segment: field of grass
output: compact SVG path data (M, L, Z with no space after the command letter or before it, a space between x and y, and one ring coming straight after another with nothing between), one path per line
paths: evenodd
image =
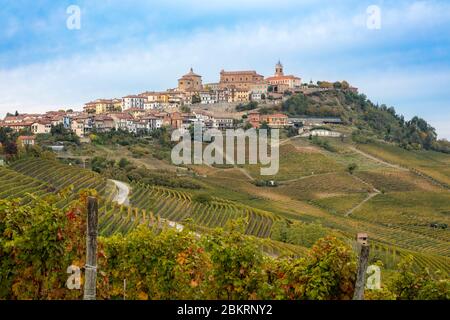
M333 214L342 215L342 216L350 210L355 207L360 203L367 197L367 193L357 193L355 194L347 195L335 196L313 200L312 202L322 208L328 211Z
M288 143L280 146L279 155L280 160L278 173L274 176L260 176L260 165L244 165L245 169L250 173L250 175L256 179L275 180L280 181L294 179L315 174L321 174L331 172L342 171L346 168L341 164L319 152L310 152L297 148L290 143Z
M350 175L344 172L337 173L333 173L308 177L303 179L282 184L276 188L273 188L273 192L282 194L291 197L292 199L303 200L317 199L343 195L348 195L356 193L364 193L368 192L368 186L355 179Z
M385 192L398 192L417 191L419 190L439 192L443 190L428 181L408 171L404 171L391 168L380 169L367 171L356 171L355 175L374 186L376 188Z
M409 151L396 146L384 143L371 143L369 144L364 144L358 145L359 149L365 152L382 159L388 162L398 164L405 167L415 169L445 184L450 185L450 155L431 151Z

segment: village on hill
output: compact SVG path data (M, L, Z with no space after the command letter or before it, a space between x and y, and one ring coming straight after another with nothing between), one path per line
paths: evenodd
M340 123L340 118L289 118L285 113L260 114L257 110L258 105L278 105L293 95L300 93L307 95L320 91L339 90L358 92L357 88L351 86L345 81L332 83L325 81L303 83L300 77L292 75L285 75L283 65L279 61L275 67L274 75L266 78L255 71L221 71L218 83L202 83L202 76L195 73L193 69L178 79L178 87L161 92L149 91L120 98L100 99L85 103L83 111L77 111L72 109L46 112L41 114L8 114L0 123L0 127L8 127L18 133L28 133L20 136L19 145L34 145L36 134L48 134L54 126L60 125L76 134L84 142L89 142L89 135L94 132L107 132L113 130L122 130L132 133L146 133L165 126L175 129L188 130L190 126L196 123L202 124L204 128L231 129L239 127L258 128L264 123L271 128L280 128L296 126L302 123L302 127L318 125L325 123ZM331 135L329 131L317 130L314 135Z

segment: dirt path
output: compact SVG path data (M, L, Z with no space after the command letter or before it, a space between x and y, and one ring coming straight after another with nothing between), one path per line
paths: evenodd
M381 193L375 192L374 193L370 193L367 198L366 198L360 203L345 214L346 218L347 217L353 213L355 211L365 204L365 203L369 201L376 196L380 194Z
M350 147L351 150L362 155L367 158L379 163L383 164L392 168L395 168L404 171L409 171L409 170L399 165L393 164L385 161L381 159L371 155L354 147Z
M327 172L329 173L315 174L309 175L294 179L287 180L281 181L279 181L280 186L281 185L284 184L298 181L314 177L324 176L329 175L336 174L336 172Z
M372 189L372 192L361 202L356 206L347 212L345 215L347 217L353 213L355 211L361 207L367 202L369 201L376 196L382 193L381 192L381 191L376 188L371 184L356 176L349 173L350 176L355 179L364 184Z

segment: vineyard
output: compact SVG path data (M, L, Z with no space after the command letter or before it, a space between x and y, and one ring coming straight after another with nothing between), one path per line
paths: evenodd
M170 222L191 223L199 230L206 231L211 228L224 227L229 221L241 218L247 221L246 234L261 238L269 238L273 221L280 218L268 212L214 197L212 201L208 203L193 202L191 194L178 190L141 184L132 184L131 206L119 205L113 202L114 192L113 186L101 176L89 170L68 166L55 161L33 158L19 160L11 165L11 169L0 168L0 180L2 184L0 191L0 198L24 198L22 202L26 202L26 194L31 193L41 196L48 194L54 194L67 188L73 188L73 193L67 198L63 198L58 202L58 206L63 207L77 196L77 192L83 189L95 189L102 199L99 211L99 227L103 235L107 236L117 233L127 234L139 225L144 224L152 225L158 221L160 223L164 221ZM269 253L280 254L285 252L298 254L304 251L301 247L292 246L267 239L263 246Z
M192 201L192 196L185 192L159 187L136 184L132 184L133 192L131 199L131 204L136 207L158 213L160 217L171 221L182 222L189 218L197 225L212 228L220 227L225 225L231 220L242 218L246 219L248 223L246 234L252 235L263 238L270 236L270 231L273 220L277 218L270 213L233 203L234 202L215 198L211 201L207 203L201 203Z
M29 202L31 194L41 197L69 189L73 192L57 201L58 207L64 208L83 189L95 189L100 196L99 223L101 234L107 236L119 233L128 234L142 224L150 225L163 224L178 228L188 224L198 233L207 233L213 228L225 226L228 222L241 218L247 222L245 233L253 237L268 254L276 256L292 254L303 257L307 248L270 239L272 226L275 220L283 219L322 223L324 227L341 232L345 237L350 238L360 230L365 230L372 240L372 256L381 260L389 267L395 266L402 257L412 253L417 265L450 272L449 231L429 228L430 221L447 221L449 197L446 192L430 192L435 188L411 175L393 170L389 171L357 171L358 176L378 187L386 177L389 194L379 194L349 217L343 216L347 211L365 198L369 187L343 172L333 173L287 182L270 192L252 185L237 169L214 169L221 178L213 181L203 180L210 189L211 198L207 201L196 201L197 192L136 183L131 183L130 206L120 205L113 201L116 191L115 186L99 174L89 170L63 164L57 161L34 158L17 160L8 168L0 167L0 199L20 198L22 203ZM413 192L418 185L424 185L427 192ZM405 206L406 201L411 201L410 206ZM417 200L412 202L412 193ZM405 192L391 192L398 189ZM400 206L404 211L398 212Z

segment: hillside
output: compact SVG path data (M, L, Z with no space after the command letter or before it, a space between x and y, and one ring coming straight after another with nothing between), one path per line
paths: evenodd
M450 177L448 170L442 170L450 161L450 156L430 151L409 151L382 142L362 144L355 143L348 139L326 139L333 148L332 152L316 145L306 138L294 138L283 144L280 151L281 162L279 174L271 178L278 182L278 187L259 187L255 185L255 180L268 178L259 176L258 167L250 166L231 168L219 168L203 166L191 166L189 175L177 178L192 182L196 189L189 184L185 187L158 186L145 183L148 178L143 177L135 181L129 180L136 170L129 166L122 179L130 185L130 207L113 203L114 189L102 176L89 170L60 164L54 160L22 159L12 163L8 169L3 169L1 178L5 185L15 183L16 187L2 193L2 197L12 198L22 195L25 191L43 193L43 187L55 192L74 185L70 198L75 198L76 191L86 188L95 189L103 198L100 222L102 234L111 235L117 232L128 233L140 224L152 224L158 218L179 223L192 223L199 232L205 232L209 228L225 226L227 222L240 217L247 219L246 233L261 238L272 238L262 246L270 253L302 255L305 248L320 237L329 234L350 242L357 232L367 232L371 240L373 260L381 259L387 268L394 268L402 257L412 253L420 265L449 272L450 252L450 232L448 228L436 228L449 225L450 194L445 185ZM346 169L351 162L357 164L357 169L351 175ZM291 237L279 237L280 228L287 228ZM62 208L69 201L62 199L59 203ZM209 194L205 200L197 200L203 194ZM142 144L142 148L152 149L152 145ZM151 169L145 169L147 176L153 174ZM166 177L170 173L160 173L160 179ZM109 146L104 146L97 151L102 153ZM403 161L396 161L399 153ZM137 159L128 157L130 163ZM283 221L289 222L288 227L284 226ZM298 236L308 234L308 239Z
M213 166L203 165L173 166L169 157L172 145L169 132L165 130L149 136L137 136L123 133L97 134L92 144L69 145L64 152L56 154L36 148L19 154L0 169L0 199L19 199L22 206L37 199L52 198L58 208L66 211L82 192L95 192L100 199L99 224L101 235L108 239L118 235L134 235L140 225L159 228L166 226L180 230L186 228L198 234L209 235L217 228L225 228L237 220L244 221L243 232L266 255L276 259L307 257L313 245L325 237L330 236L352 247L357 232L368 233L371 251L369 263L382 263L384 270L383 281L387 281L397 272L399 262L410 256L414 257L413 270L427 269L440 272L447 278L450 273L450 188L450 154L436 151L438 143L434 138L432 145L426 145L426 134L433 134L433 129L428 126L396 139L393 133L412 129L414 122L405 122L393 112L373 105L359 95L352 98L341 92L325 92L308 96L295 96L273 109L282 109L294 116L299 112L312 116L339 116L345 123L341 125L326 125L331 129L345 134L340 138L313 138L292 136L288 130L283 131L280 146L280 171L274 176L260 176L260 165L233 165ZM113 180L121 181L127 185L125 200L117 204L118 189ZM425 139L412 143L415 132ZM267 184L268 179L274 183L273 187Z

